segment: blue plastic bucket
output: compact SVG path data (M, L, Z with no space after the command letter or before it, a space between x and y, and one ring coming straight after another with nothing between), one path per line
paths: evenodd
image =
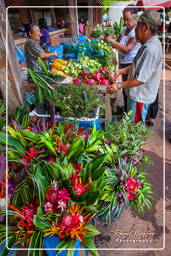
M59 237L54 235L52 236L48 236L44 237L44 246L47 256L56 256L56 250L51 250L48 248L51 248L55 249L58 244L60 241ZM76 246L75 248L79 249L81 247L81 243L77 238L76 241ZM60 254L57 255L59 256L67 256L66 251L67 250L63 250ZM75 251L73 256L80 256L80 250L75 250Z

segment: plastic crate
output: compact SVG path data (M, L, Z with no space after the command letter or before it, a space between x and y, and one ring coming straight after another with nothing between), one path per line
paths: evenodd
M84 118L86 117L78 118L71 118L73 117L67 118L68 122L74 122L72 123L78 122L78 128L86 128L84 129L90 128L94 128L92 127L96 126L96 130L100 130L102 129L100 117L99 119L99 113L100 109L98 108L97 108L95 117L93 118ZM47 118L45 117L50 117L50 115L49 114L45 114L41 115L35 112L37 111L34 110L28 114L30 115L28 116L34 116L43 117ZM59 122L64 122L64 120L59 116L55 116L58 118Z

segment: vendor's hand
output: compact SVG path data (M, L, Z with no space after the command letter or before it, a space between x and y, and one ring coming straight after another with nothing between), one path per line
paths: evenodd
M53 51L51 54L51 56L57 56L58 55L56 51Z
M107 92L110 94L115 93L119 91L117 87L116 88L116 84L113 84L107 87Z
M104 41L108 43L112 43L113 42L113 38L110 36L105 36L104 39Z
M115 81L116 81L120 74L120 70L116 70L115 72L112 72L112 76Z

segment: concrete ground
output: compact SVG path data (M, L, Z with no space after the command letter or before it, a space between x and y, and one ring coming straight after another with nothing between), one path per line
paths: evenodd
M158 115L155 121L155 125L151 128L152 135L149 137L145 146L146 154L152 158L152 165L147 166L147 170L149 181L152 185L154 194L153 207L151 211L146 211L143 217L137 213L126 209L121 217L109 227L106 226L100 222L96 222L96 225L102 233L98 239L96 239L96 244L99 248L104 248L108 250L100 250L100 256L106 256L170 256L171 254L171 189L170 191L171 183L171 143L169 143L169 135L171 139L171 68L169 71L169 66L171 66L171 54L166 54L166 63L170 65L166 67L165 74L166 78L164 80L164 71L161 77L160 95L159 104L159 110ZM164 125L164 100L165 102L165 128ZM166 137L164 141L164 131L165 130ZM166 192L165 201L164 200L164 191ZM118 97L120 102L122 95ZM164 227L164 222L166 219L166 224ZM164 153L165 155L165 165L164 162Z

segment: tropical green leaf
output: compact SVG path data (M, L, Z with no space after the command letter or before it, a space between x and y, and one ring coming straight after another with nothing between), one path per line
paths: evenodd
M11 136L8 136L8 145L13 148L17 150L19 154L23 156L25 151L25 149L23 145L16 139ZM1 132L0 133L0 144L4 144L5 146L6 142L6 134Z
M68 256L73 256L75 251L76 243L76 241L72 240L67 247L67 249L70 249L66 251L67 255ZM71 250L72 249L74 250Z
M84 246L87 247L87 248L93 256L99 256L99 254L92 239L90 238L86 238L84 242Z
M50 228L51 223L50 225L50 223L45 216L38 215L34 215L34 219L33 222L36 227L42 230Z

